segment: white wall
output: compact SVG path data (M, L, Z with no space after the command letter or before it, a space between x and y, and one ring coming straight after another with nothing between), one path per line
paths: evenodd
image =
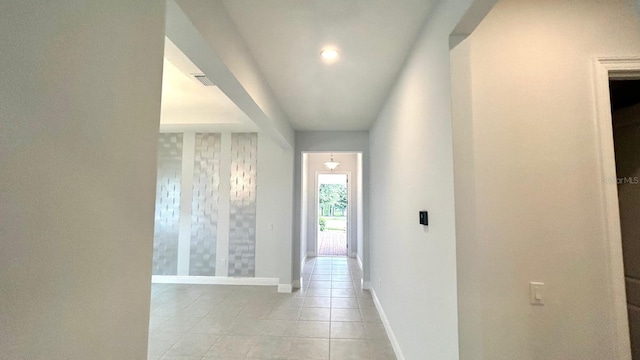
M153 232L157 139L159 123L164 31L164 1L130 1L62 0L54 1L3 2L0 6L0 119L0 239L2 250L0 254L0 359L146 359Z
M317 173L324 173L329 172L324 163L330 160L330 153L311 153L307 155L307 175L308 181L306 189L307 203L307 216L302 225L307 227L307 254L313 256L317 256L317 230L318 232L317 219L318 214L317 207L318 198L316 192L318 188L317 177ZM348 172L350 177L349 180L348 189L350 196L348 207L349 221L348 229L349 233L349 256L354 255L357 250L357 226L355 226L358 220L356 208L358 199L357 195L358 173L357 154L351 153L333 153L334 161L341 163L335 170L335 172Z
M356 204L356 219L355 223L356 229L356 255L361 267L363 266L364 252L363 248L364 246L364 224L363 191L364 187L363 174L363 157L361 153L357 153L356 156L356 180L356 194L355 198Z
M481 337L476 334L481 323L482 313L482 303L475 298L482 290L484 282L482 277L476 278L470 273L465 273L464 268L475 268L482 259L476 255L479 243L467 240L476 237L475 174L473 135L473 125L471 115L471 81L469 61L470 57L469 41L465 41L455 47L451 52L452 89L453 99L452 117L453 143L455 171L454 183L455 189L457 262L458 274L459 354L461 359L472 359L477 354L482 354Z
M256 251L256 277L279 278L280 284L285 285L292 285L292 279L291 268L293 212L293 150L282 148L269 137L258 134L258 141L257 206Z
M362 152L363 161L363 202L364 238L363 242L364 260L363 269L365 281L368 281L369 274L368 263L368 220L369 190L368 181L369 171L368 167L369 161L369 137L367 131L339 131L333 132L311 131L296 132L295 138L294 181L294 213L293 264L293 279L300 279L300 263L309 249L305 249L301 244L301 218L303 201L302 194L302 182L303 152ZM312 184L311 179L307 179L308 184ZM310 197L306 203L314 201Z
M613 316L601 189L597 157L598 137L596 130L592 69L594 56L640 55L639 23L633 0L542 1L501 0L463 45L452 52L456 93L453 105L465 107L454 118L457 223L458 235L458 268L461 359L617 359L623 357L614 353ZM529 304L529 281L543 281L546 285L546 305L534 307Z
M298 241L300 249L300 259L299 260L301 270L304 265L308 251L308 222L301 220L307 219L309 202L308 192L302 190L301 194L300 209L300 220L301 222L299 226L300 232ZM308 167L308 154L301 154L301 189L305 189L309 186ZM294 213L299 208L294 204ZM297 283L296 286L301 286L302 284ZM294 237L294 239L298 237Z
M203 72L191 62L169 39L165 37L165 56L163 66L161 115L161 124L167 123L180 124L210 124L213 117L218 124L253 124L246 114L239 109L224 93L218 86L205 86L190 74Z
M472 1L441 1L430 16L395 86L370 132L371 199L370 210L371 285L383 308L395 337L395 347L407 359L458 359L455 225L454 218L453 165L452 150L449 58L449 37ZM419 225L419 210L429 210L429 227Z

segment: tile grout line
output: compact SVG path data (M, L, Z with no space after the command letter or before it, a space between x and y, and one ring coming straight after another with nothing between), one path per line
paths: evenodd
M329 308L329 337L328 341L329 345L329 360L331 360L331 353L332 325L333 321L332 321L333 299L333 259L331 262L331 272L329 277L330 285L330 292L329 297L330 301Z

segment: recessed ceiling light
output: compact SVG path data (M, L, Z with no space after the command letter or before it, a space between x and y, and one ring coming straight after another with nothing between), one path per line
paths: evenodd
M333 48L326 48L321 51L321 55L322 59L326 62L333 62L337 60L339 56L339 53L337 49Z

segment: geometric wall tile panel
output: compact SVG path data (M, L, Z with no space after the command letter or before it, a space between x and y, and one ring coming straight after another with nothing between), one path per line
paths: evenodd
M181 178L183 134L161 133L159 137L158 152L156 198L154 230L153 259L153 267L152 271L154 275L177 275L177 269L179 224L180 210Z
M229 218L230 222L228 270L229 276L240 277L255 277L256 214L257 144L257 133L233 133L231 144L230 211Z
M209 133L205 134L196 134L195 143L195 151L193 181L193 189L191 227L189 275L194 276L215 276L216 260L216 252L218 220L220 173L221 134L217 133Z

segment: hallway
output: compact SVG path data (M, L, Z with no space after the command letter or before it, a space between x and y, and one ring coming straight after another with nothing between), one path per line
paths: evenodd
M279 294L274 287L205 285L178 285L154 284L152 288L151 312L148 359L159 360L177 359L188 360L274 359L389 360L396 359L369 292L361 289L361 273L356 260L344 257L321 257L308 259L303 270L303 288L291 294Z

